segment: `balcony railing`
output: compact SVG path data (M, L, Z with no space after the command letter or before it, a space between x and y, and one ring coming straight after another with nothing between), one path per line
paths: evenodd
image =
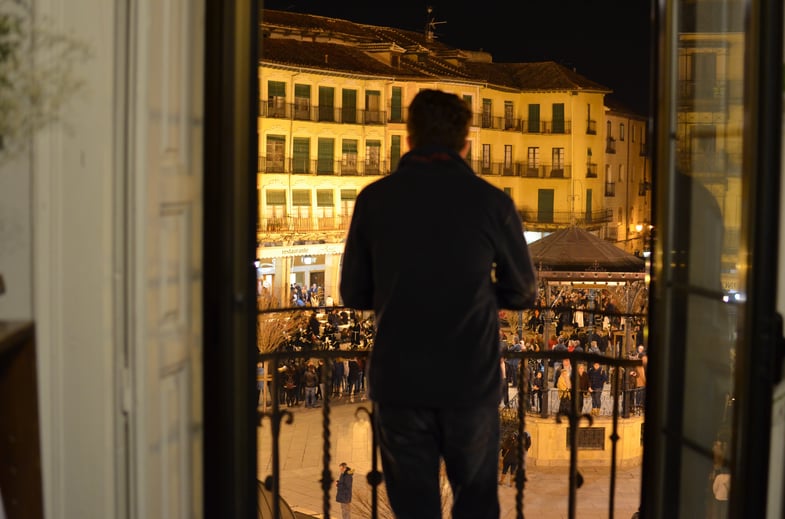
M311 175L360 176L379 176L389 174L391 170L390 161L331 160L317 159L308 159L293 157L277 159L261 156L258 160L258 173L265 174L277 173Z
M605 185L605 196L608 197L614 197L616 193L616 183L614 182L606 182Z
M613 519L616 505L617 468L624 453L620 443L633 420L644 412L644 390L634 388L629 372L641 365L643 361L625 353L622 347L609 347L605 352L549 351L502 352L507 363L516 366L515 376L502 384L513 396L498 403L502 438L511 431L518 432L517 454L519 467L515 473L515 518L524 518L525 476L523 439L527 421L538 420L538 428L550 423L554 430L565 433L565 442L552 448L569 452L569 464L563 494L567 503L567 517L575 519L580 502L577 490L581 485L579 451L606 449L609 472L607 516ZM321 452L311 454L321 461L319 486L321 494L322 517L331 517L331 493L338 475L333 472L336 445L347 440L332 434L338 426L332 418L334 402L348 394L360 401L355 416L368 416L370 441L363 442L367 447L368 473L354 478L354 494L370 495L363 516L378 519L384 496L379 487L384 480L377 450L378 441L371 402L363 403L366 385L362 372L347 381L334 377L336 364L346 358L365 365L372 351L373 337L372 316L367 319L358 334L348 334L339 327L323 331L315 341L288 331L298 331L297 323L306 321L313 308L264 310L259 313L259 347L263 352L258 357L264 368L261 378L260 403L257 409L260 445L257 457L261 460L259 482L273 496L269 501L273 518L281 519L287 491L283 484L282 444L287 434L286 426L296 422L301 415L286 410L304 400L304 391L295 380L284 385L288 372L296 372L309 362L319 366L321 399L321 435L316 429L309 432ZM571 389L564 401L554 387L553 373L557 364L563 364L569 358L571 366L601 364L609 376L601 400L600 415L585 413L586 407L592 407L590 398L579 398L578 369L570 369ZM530 391L530 378L536 370L543 372L543 390L541 395ZM607 317L624 317L628 322L646 317L640 314L614 314ZM281 331L277 339L264 332L276 327ZM551 309L543 308L540 315L548 315ZM602 511L596 509L594 517L601 517ZM529 474L537 470L529 463ZM585 408L578 407L583 399ZM403 378L400 383L411 383Z
M741 103L743 98L743 80L718 80L678 80L678 93L680 103L697 105L704 104L716 104L717 108L727 108L723 105L727 102L736 103Z
M587 123L586 134L591 135L596 135L597 133L597 124L596 120L588 120Z
M274 100L261 100L259 107L259 116L265 118L275 118L315 122L330 122L344 124L379 125L389 122L405 122L405 114L400 114L397 121L388 121L388 112L380 110L373 110L328 106L310 105L306 103L287 103Z
M723 181L728 177L738 177L741 172L741 153L730 153L723 151L716 151L712 152L682 152L677 154L677 164L679 169L683 172L697 178L712 182L719 182Z
M556 165L548 164L530 165L525 162L514 162L510 163L496 162L485 162L481 160L471 161L471 165L474 171L480 175L497 176L510 176L537 179L567 179L571 177L571 165Z
M332 231L343 231L348 230L351 219L351 215L337 215L333 216L311 216L305 217L289 216L261 218L257 230L258 234L270 233L293 232Z
M532 226L547 224L557 226L563 226L575 223L584 225L589 224L594 224L609 223L613 221L613 213L612 209L605 209L588 213L583 212L559 211L541 211L524 208L519 211L523 223Z
M587 163L587 167L586 178L597 178L598 176L598 165L595 163Z
M607 139L606 137L606 153L613 154L617 153L616 152L616 139L612 137L608 137Z

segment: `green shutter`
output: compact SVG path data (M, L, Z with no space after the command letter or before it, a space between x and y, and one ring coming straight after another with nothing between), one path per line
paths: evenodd
M347 123L357 123L357 90L349 89L342 89L342 122Z
M402 87L392 87L391 98L391 111L390 118L391 122L403 122L402 111Z
M334 88L320 86L319 89L318 99L319 121L333 121L335 117L334 112Z
M352 153L356 154L358 146L357 140L351 139L344 139L342 142L342 153Z
M317 191L317 207L331 207L335 204L333 203L334 195L333 190L321 189Z
M319 138L318 143L317 173L334 173L334 139L330 138Z
M286 190L266 190L266 204L269 206L286 206Z
M310 149L310 138L300 138L294 137L292 145L292 169L293 173L309 173Z
M275 97L285 97L285 88L286 84L284 82L276 81L268 81L268 99Z
M552 105L552 133L564 133L564 103L556 103Z
M304 84L295 84L295 98L306 98L310 99L311 93L311 86Z
M311 191L303 189L297 189L292 191L292 202L293 206L311 206Z
M355 200L357 195L357 190L355 189L342 189L340 192L340 199L343 201L351 200Z
M540 104L528 104L528 133L540 133Z
M390 158L390 163L391 171L396 170L400 159L401 153L401 135L391 135Z
M538 223L548 223L553 222L554 200L554 189L538 189Z

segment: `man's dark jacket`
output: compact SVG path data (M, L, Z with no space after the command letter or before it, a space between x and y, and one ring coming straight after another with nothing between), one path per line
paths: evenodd
M345 248L340 287L344 305L358 309L371 309L375 312L376 336L367 372L371 399L380 403L430 407L453 407L499 402L501 386L498 309L519 310L533 305L537 291L535 274L515 204L507 194L475 175L466 162L456 153L444 148L413 150L402 157L396 172L367 186L358 195Z

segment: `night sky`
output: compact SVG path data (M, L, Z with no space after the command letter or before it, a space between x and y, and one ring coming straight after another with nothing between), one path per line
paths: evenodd
M457 0L433 0L429 2L407 0L385 3L374 1L306 0L261 0L264 8L322 15L363 23L423 31L427 20L427 6L433 6L432 15L437 22L435 36L447 45L468 50L483 50L491 53L495 62L554 61L573 68L586 77L614 90L612 97L642 115L649 113L651 41L650 0L523 0L516 2L508 0L484 0L472 5Z

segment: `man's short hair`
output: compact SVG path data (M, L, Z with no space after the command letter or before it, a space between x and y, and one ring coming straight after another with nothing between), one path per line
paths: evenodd
M471 110L467 103L457 95L434 89L423 89L415 96L408 108L407 129L413 149L428 146L440 146L447 147L457 152L464 148L472 116Z

